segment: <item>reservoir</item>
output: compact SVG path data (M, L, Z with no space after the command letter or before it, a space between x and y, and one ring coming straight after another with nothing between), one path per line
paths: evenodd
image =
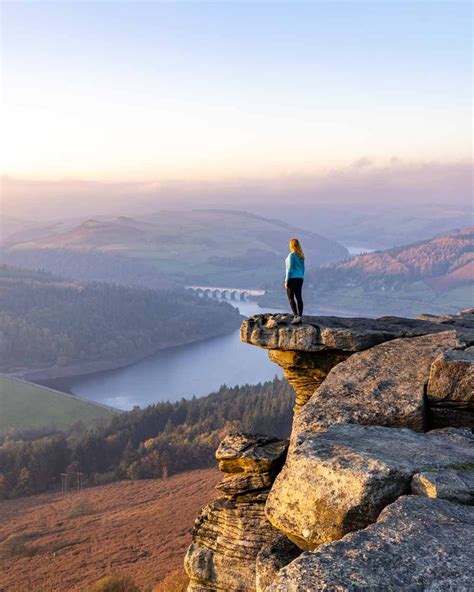
M230 334L164 350L130 366L98 373L42 382L48 386L67 392L86 399L106 404L122 410L129 410L136 406L142 407L164 401L174 402L184 398L200 397L215 391L222 385L232 386L257 383L269 380L282 375L282 369L270 361L266 350L240 342L240 331L236 330ZM229 300L245 316L266 312L254 301L238 302ZM373 249L355 246L347 247L352 255L364 252L371 253ZM333 311L315 311L306 311L310 314L337 314ZM276 308L270 310L274 313L279 312Z
M272 379L282 374L281 369L269 360L266 351L240 342L239 329L230 334L198 342L161 351L131 366L89 375L60 379L48 382L49 386L65 391L86 399L103 403L124 410L129 410L136 406L143 407L150 404L165 401L173 402L185 398L199 397L211 393L224 384L231 386L256 383ZM264 312L255 302L235 302L241 313L246 316Z

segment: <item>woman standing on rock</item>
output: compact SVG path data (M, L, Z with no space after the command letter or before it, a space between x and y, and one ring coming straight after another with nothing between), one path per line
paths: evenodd
M303 285L305 268L304 255L301 245L298 239L294 238L289 242L290 252L286 259L286 269L285 286L288 298L292 311L295 316L291 324L296 324L301 323L301 318L303 311L302 289Z

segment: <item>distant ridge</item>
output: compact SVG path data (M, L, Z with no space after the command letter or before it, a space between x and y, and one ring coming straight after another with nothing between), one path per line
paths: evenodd
M43 230L37 227L10 236L3 247L3 259L7 263L35 268L39 267L68 276L67 269L72 270L75 278L123 282L123 277L140 276L140 285L157 286L157 277L164 288L166 283L180 285L226 285L243 288L250 287L263 288L271 283L284 272L283 263L288 251L288 241L296 235L301 239L308 257L315 265L323 265L341 261L349 257L349 252L344 246L317 233L299 228L282 221L239 210L200 209L183 211L158 211L145 216L96 217L58 229L49 225ZM139 275L135 272L113 272L122 264L143 267Z
M462 268L466 268L466 272L457 275L459 285L468 281L474 281L474 276L468 274L474 262L474 225L469 227L446 234L436 236L432 239L424 240L406 245L356 256L345 262L328 267L336 273L340 273L353 278L358 282L369 281L373 278L382 278L384 282L396 281L402 279L414 280L421 279L430 281L436 278L441 278L451 275ZM452 287L456 282L451 282Z
M439 314L447 312L454 313L472 307L474 299L474 225L410 244L348 257L341 262L319 267L312 266L307 274L305 282L305 295L306 309L316 314L342 314L350 316L362 315L371 317L384 315L415 316L424 312ZM262 301L263 306L282 306L287 303L279 285L275 285L274 292L269 291Z

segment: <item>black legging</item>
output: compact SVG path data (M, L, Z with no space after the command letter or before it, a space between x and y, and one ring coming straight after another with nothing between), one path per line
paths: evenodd
M303 314L303 303L302 296L303 278L291 278L287 280L287 294L288 298L293 314L300 316Z

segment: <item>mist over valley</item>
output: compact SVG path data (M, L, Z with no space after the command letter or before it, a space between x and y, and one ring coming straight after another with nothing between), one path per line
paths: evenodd
M472 592L474 579L474 221L472 138L472 11L469 2L294 1L290 2L126 2L93 0L86 2L7 2L2 4L2 164L0 172L0 592L358 592L363 590Z

